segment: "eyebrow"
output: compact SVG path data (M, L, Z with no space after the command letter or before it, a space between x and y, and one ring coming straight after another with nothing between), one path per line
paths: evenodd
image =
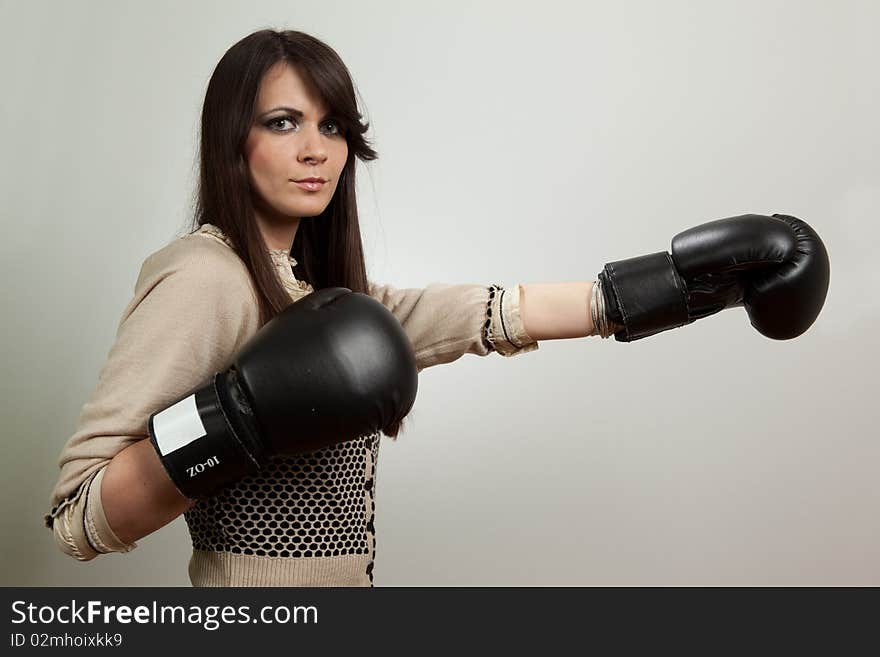
M304 118L304 114L302 111L292 107L284 106L278 106L264 112L257 118L261 118L273 112L277 111L282 110L286 111L295 117L300 119ZM322 119L327 118L331 113L329 112L323 116Z

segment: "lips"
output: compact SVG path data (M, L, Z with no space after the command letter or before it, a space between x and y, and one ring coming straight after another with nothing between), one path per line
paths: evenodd
M297 181L296 184L303 189L314 192L322 189L325 183L318 181L319 182L314 182L307 180Z
M326 180L322 178L316 177L308 177L310 178L298 179L300 180L295 180L295 182L305 182L322 183L326 182Z

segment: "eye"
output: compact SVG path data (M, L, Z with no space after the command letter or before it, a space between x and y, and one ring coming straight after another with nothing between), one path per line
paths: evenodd
M289 117L279 117L269 120L264 124L268 127L273 128L278 124L286 121L293 123L292 119ZM286 130L280 130L283 132Z
M269 120L264 124L277 132L289 132L289 130L277 129L274 126L284 122L288 122L292 124L297 124L294 118L290 116L281 116ZM329 125L336 129L328 134L335 135L341 134L341 130L338 124L333 121L327 121L324 125Z

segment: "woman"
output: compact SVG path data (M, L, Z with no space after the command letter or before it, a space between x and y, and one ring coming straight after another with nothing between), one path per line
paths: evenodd
M302 32L262 30L247 36L227 51L210 79L202 114L200 186L192 231L146 258L98 383L60 457L61 473L45 520L62 552L83 561L103 553L132 551L137 541L184 513L193 543L189 577L195 586L372 586L375 550L374 501L379 435L348 441L302 455L276 458L269 466L206 499L188 500L170 481L147 437L147 418L227 368L237 352L269 320L295 301L325 287L344 287L378 299L398 319L414 349L418 369L455 361L464 354L512 356L538 350L538 340L615 335L620 342L637 339L743 303L743 280L718 266L710 281L700 279L703 304L698 310L678 273L671 277L668 261L652 261L648 271L612 262L595 282L520 285L432 284L425 288L400 289L367 281L355 195L355 157L367 162L378 157L362 136L369 126L361 123L350 75L335 51ZM791 246L775 253L774 263L795 259L799 240L822 245L802 221L761 218L789 229ZM659 295L657 286L643 285L650 277L673 281L678 294ZM787 337L807 328L818 312L814 304ZM740 216L719 234L726 238L745 224ZM650 288L660 301L652 307L643 291ZM768 260L742 265L738 266L766 267ZM384 431L396 438L400 425Z

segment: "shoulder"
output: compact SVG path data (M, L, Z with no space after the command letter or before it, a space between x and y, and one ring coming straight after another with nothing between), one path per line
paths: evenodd
M136 296L141 296L163 281L172 281L176 285L190 286L194 290L240 295L255 296L255 289L251 276L244 263L230 246L209 232L198 231L177 238L161 248L149 254L142 263L136 286Z

